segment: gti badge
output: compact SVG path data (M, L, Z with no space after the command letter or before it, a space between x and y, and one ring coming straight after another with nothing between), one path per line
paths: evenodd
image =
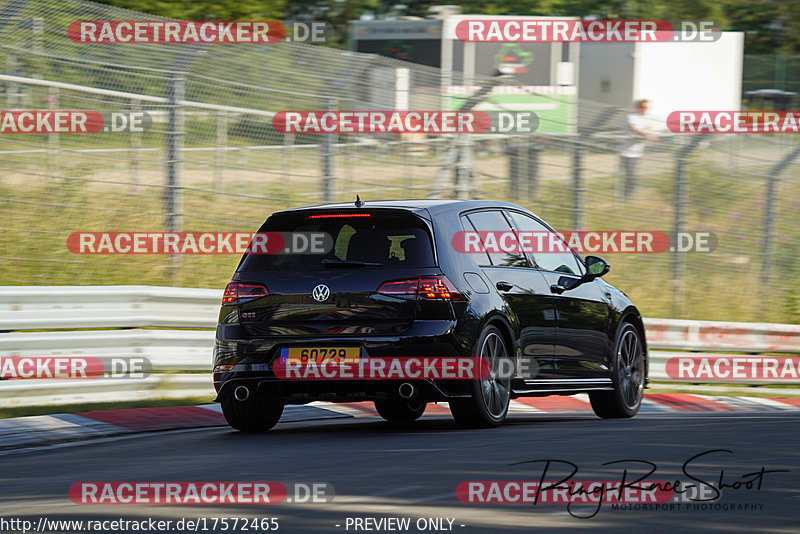
M315 300L319 302L323 302L328 299L330 295L330 291L329 287L323 284L319 284L314 288L312 292L312 296Z

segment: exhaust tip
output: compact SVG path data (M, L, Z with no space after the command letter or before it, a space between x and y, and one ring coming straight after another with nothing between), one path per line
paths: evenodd
M240 402L246 401L250 396L250 391L248 387L244 386L239 386L235 388L233 395L236 400Z
M415 393L415 388L412 384L408 383L404 383L399 386L398 391L399 396L404 399L410 399Z

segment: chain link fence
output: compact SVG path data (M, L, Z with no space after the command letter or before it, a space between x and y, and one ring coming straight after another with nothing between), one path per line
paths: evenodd
M287 110L393 110L401 106L421 110L448 109L454 99L443 96L442 84L482 86L487 79L464 80L434 69L381 57L285 42L267 45L122 45L74 43L67 38L67 26L75 20L132 20L157 18L106 6L69 0L0 0L0 106L5 110L141 110L150 113L153 127L142 133L50 134L0 134L0 279L4 285L133 284L223 287L239 262L236 255L76 255L67 250L66 239L72 232L255 231L272 211L320 202L412 198L482 198L512 201L534 211L560 230L591 230L708 231L715 233L719 247L711 253L610 254L609 281L628 292L647 316L718 320L800 322L800 181L797 135L661 135L638 161L635 180L626 185L620 157L625 110L580 100L566 134L384 135L279 134L270 124L275 113ZM468 96L457 107L471 105Z
M757 55L744 55L742 92L764 89L775 89L796 92L800 92L800 56L789 56L781 52L770 55L765 54Z

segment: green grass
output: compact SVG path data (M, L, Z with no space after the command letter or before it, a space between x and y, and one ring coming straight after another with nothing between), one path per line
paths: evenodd
M134 177L127 161L110 160L91 154L79 158L63 153L51 159L9 155L0 165L0 279L4 285L85 285L142 284L221 288L226 284L240 259L234 255L186 255L176 259L155 255L74 255L65 248L68 234L80 231L165 231L163 188L148 186L164 184L162 161L142 161L137 176L139 186L127 184ZM673 280L673 254L603 254L613 267L606 279L627 293L646 316L742 321L800 322L800 224L800 186L791 167L779 188L774 230L777 234L771 281L766 286L761 277L765 176L773 160L765 154L763 166L732 172L725 165L729 154L709 149L690 160L686 230L712 230L720 240L717 251L682 255L684 277L681 284ZM214 187L213 152L189 152L180 177L189 188L182 191L182 229L186 231L254 231L272 211L320 201L319 155L312 150L296 150L291 155L273 151L233 152L225 156L229 168ZM653 165L641 164L643 173L633 198L624 203L618 196L617 159L614 154L589 154L584 158L586 227L595 230L656 230L672 233L674 222L674 162L663 153ZM438 169L430 164L441 161L441 153L370 149L337 154L334 161L334 201L348 201L358 192L365 200L426 197ZM572 229L571 154L551 148L540 157L540 179L535 197L529 199L525 183L516 198L509 198L507 183L489 183L507 178L507 157L496 152L475 156L477 197L512 201L533 210L559 229ZM676 298L676 287L683 287L683 299ZM451 184L441 197L453 197ZM290 175L279 174L286 164ZM69 179L46 177L48 173Z

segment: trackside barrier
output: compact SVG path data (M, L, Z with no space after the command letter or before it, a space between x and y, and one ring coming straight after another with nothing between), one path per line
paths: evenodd
M0 286L0 358L35 356L76 356L146 358L152 365L153 373L141 379L100 378L83 380L48 379L0 380L0 407L25 406L195 397L211 399L214 394L210 374L213 339L222 294L222 290L144 286ZM671 358L684 356L737 356L767 353L800 354L800 325L678 320L645 318L650 356L650 382L680 382L666 375L666 362ZM749 379L729 381L738 384L800 384L800 379L776 381Z
M685 351L729 351L755 354L762 353L789 353L800 354L800 325L761 323L727 322L665 319L652 319L644 318L648 343L652 348Z
M221 290L144 286L0 286L0 331L73 329L84 328L137 328L146 327L169 328L215 328L221 298Z

